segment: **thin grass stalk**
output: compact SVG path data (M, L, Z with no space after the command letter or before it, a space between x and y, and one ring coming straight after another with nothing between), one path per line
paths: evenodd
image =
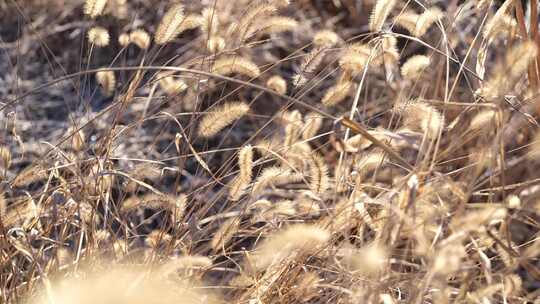
M528 35L526 26L524 13L521 1L515 1L516 3L515 5L516 15L518 22L518 23L522 37L527 37ZM531 64L528 69L528 78L530 83L530 87L536 92L537 88L537 78L533 64Z
M538 34L538 1L536 0L531 0L530 23L531 34L531 38L540 48L540 38ZM540 54L538 54L537 57L534 67L534 68L537 78L536 77L537 84L540 83Z

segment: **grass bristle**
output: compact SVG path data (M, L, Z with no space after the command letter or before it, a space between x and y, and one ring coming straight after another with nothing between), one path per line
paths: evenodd
M181 4L176 4L171 7L163 17L156 31L155 36L155 40L157 44L165 44L172 41L180 32L180 26L184 20L184 6Z
M369 28L371 32L381 31L386 19L396 4L397 1L393 0L377 0L375 5L371 13L370 17Z
M340 40L339 36L334 32L329 30L324 30L318 32L314 35L313 42L315 46L320 47L331 47L337 44Z
M241 117L248 113L249 109L249 105L242 102L228 102L210 110L210 112L205 114L201 121L199 125L199 135L206 138L213 137L224 128L228 126Z
M422 55L415 55L407 60L401 67L401 74L403 78L410 80L414 80L419 77L426 68L430 65L431 61L428 56Z
M230 75L234 73L247 76L247 77L254 78L258 77L260 74L260 70L258 66L251 61L245 58L241 57L226 57L217 60L213 65L212 72L222 75Z
M105 96L111 96L113 93L115 89L116 83L116 78L114 72L112 71L102 70L104 71L98 71L96 74L96 80L100 85Z
M403 113L404 117L404 125L414 129L420 130L426 134L428 138L433 139L437 137L444 127L444 117L436 109L429 105L425 103L419 101L415 101L406 106L405 112Z
M330 238L330 232L315 226L298 224L285 229L268 237L262 244L258 246L252 258L255 269L262 270L274 264L278 264L282 261L290 257L294 254L314 254L326 244Z
M345 100L350 93L351 89L353 86L353 82L343 82L338 84L328 89L321 101L325 106L334 106Z
M323 158L317 154L313 154L310 161L310 181L311 179L310 186L311 190L315 193L322 194L330 187L330 182L328 174L328 168Z
M84 7L84 13L92 18L96 18L98 16L102 14L107 4L108 0L86 0Z
M98 26L94 27L92 27L88 32L88 40L91 45L95 45L97 47L106 47L109 43L110 39L109 32L105 28Z
M136 29L138 30L135 30L129 34L129 41L134 44L141 49L148 49L150 45L151 42L151 38L147 31L140 29Z
M289 31L293 31L299 25L297 21L291 18L285 17L270 17L261 25L259 31L265 34L276 34Z

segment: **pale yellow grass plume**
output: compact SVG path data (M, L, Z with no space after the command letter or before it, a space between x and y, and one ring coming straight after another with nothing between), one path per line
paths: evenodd
M434 23L440 20L444 17L444 14L439 7L431 7L422 13L418 19L414 32L412 34L416 37L420 37L424 35L430 28Z
M358 134L360 135L355 135L349 138L345 143L345 152L349 152L356 153L366 149L373 145L373 143L365 138L365 136ZM368 131L372 136L380 141L384 142L388 142L388 137L385 133L385 129L378 129Z
M72 263L73 263L73 258L74 258L72 253L69 249L63 248L57 248L56 253L56 260L58 267L62 268L67 266Z
M371 13L369 23L369 27L370 31L375 32L381 31L384 24L388 16L394 7L397 1L395 0L377 0L377 1Z
M281 142L282 142L281 138L275 135L273 137L261 139L256 141L256 143L255 147L260 154L265 157L274 157L273 153L269 151L274 151L275 152L279 150L281 146Z
M101 229L96 231L95 232L93 235L93 240L99 247L99 245L103 245L105 243L109 243L111 239L111 234L110 232L106 230Z
M509 15L511 7L514 5L514 1L505 1L499 8L495 14L486 24L483 31L483 35L485 39L490 40L503 31L511 29L515 27L516 23L514 19Z
M370 277L382 272L388 266L389 258L389 251L379 242L375 242L358 249L352 248L348 246L345 247L340 250L340 255L342 255L343 263L348 269L350 271L359 276Z
M178 35L188 30L195 29L202 26L204 22L204 20L203 16L196 14L190 14L185 17L180 25L177 30L177 35Z
M299 25L297 21L291 18L287 17L275 16L277 17L271 17L266 19L262 24L259 31L263 34L276 34L289 31L293 31Z
M523 293L523 282L520 276L516 274L511 274L504 277L504 285L503 294L505 297L518 296Z
M478 113L472 118L470 123L469 130L474 131L478 131L491 130L494 126L495 121L497 113L496 110L490 109L486 109L488 110L483 110Z
M289 169L281 167L270 167L264 169L254 182L253 190L253 194L256 195L260 194L263 190L269 187L290 183L298 182L298 181L302 180L302 175L295 173Z
M215 136L219 132L224 128L248 113L249 109L249 105L243 102L235 101L229 102L211 109L210 112L206 113L201 120L199 127L198 134L203 137L208 138Z
M287 147L291 146L297 142L301 134L300 133L303 126L302 114L297 110L292 111L285 111L282 116L282 122L285 127L285 134L284 145Z
M237 201L243 193L248 186L252 179L253 155L253 148L250 144L242 148L239 153L238 158L238 164L240 172L237 177L233 180L229 194L229 199L233 201Z
M457 232L463 233L474 232L481 232L485 231L488 227L500 224L502 222L508 217L509 213L507 208L496 206L487 206L479 210L476 210L469 212L465 215L460 217L454 217L450 223L449 227L452 231Z
M130 43L131 42L130 35L126 33L123 33L119 35L118 40L119 45L123 47L127 47Z
M225 49L226 43L224 38L219 36L212 36L214 37L210 37L207 42L207 50L212 53L218 53Z
M242 57L224 57L216 60L212 68L212 72L222 75L230 75L235 73L246 76L252 78L257 78L260 74L260 70L258 66L250 60L246 58Z
M130 8L127 2L127 0L109 0L106 7L106 12L109 13L116 18L120 19L122 20L127 18L128 16L129 10Z
M278 117L277 122L279 122L282 126L286 127L288 125L292 123L297 124L298 128L302 126L302 114L299 110L295 110L289 111L291 110L283 110Z
M184 80L180 78L173 75L173 73L167 72L162 72L157 75L159 85L164 92L168 95L172 96L176 95L185 91L188 87Z
M214 235L212 239L211 244L212 249L217 250L224 248L227 244L238 231L240 224L240 219L237 217L233 217L224 222L218 230Z
M187 197L184 195L175 196L171 195L167 195L153 194L154 193L140 196L136 196L126 199L123 203L121 208L121 212L125 213L130 212L136 209L141 208L145 208L157 210L167 210L171 211L173 216L178 219L183 215L187 202Z
M475 6L477 10L482 10L486 8L490 5L491 1L489 0L480 0L476 1L476 6Z
M430 28L434 23L440 20L444 17L444 13L437 7L433 7L426 10L421 14L417 14L411 11L407 11L399 15L395 20L397 24L406 29L415 37L420 37L424 35Z
M294 202L290 200L280 200L282 201L275 202L273 206L265 215L269 220L272 218L285 218L294 216L298 214L296 207Z
M334 32L330 30L321 30L315 34L313 40L313 44L317 47L331 47L335 45L340 41L340 37Z
M242 17L240 21L239 21L235 30L239 38L240 43L244 42L253 36L260 28L261 24L261 20L267 20L268 17L276 11L276 7L270 4L266 3L260 3L248 9L246 13Z
M284 153L283 156L285 160L281 160L283 165L289 167L299 170L303 168L307 165L309 161L309 157L312 153L312 149L310 145L306 142L297 141L292 144L285 147L288 147ZM301 132L297 132L297 136L301 136ZM298 131L303 131L301 129Z
M318 133L323 124L323 119L321 115L317 113L313 112L307 114L304 118L304 127L302 133L302 138L305 140L309 140L316 136Z
M284 8L290 5L290 0L268 0L267 2L272 5L276 7L277 8Z
M159 274L165 277L170 276L168 275L176 274L179 270L185 272L183 273L188 274L194 270L198 270L208 268L212 266L212 260L205 256L194 255L190 256L181 256L173 258L168 261L159 267Z
M43 180L43 179L47 178L47 172L45 168L40 165L30 165L21 171L13 180L11 184L12 187L22 187L27 186L32 183Z
M201 19L202 23L201 27L203 32L205 33L207 37L213 37L217 32L220 26L220 22L219 15L214 9L210 7L205 7L207 8L204 8L201 14L202 15Z
M446 244L441 248L436 251L432 267L432 272L442 275L449 275L459 271L463 264L462 260L467 254L463 245L457 242L451 242Z
M253 149L251 145L246 145L240 150L238 158L238 163L240 171L239 176L242 181L247 184L247 183L251 182L252 177L253 157Z
M150 36L145 30L141 29L136 29L138 30L135 30L129 34L129 42L130 42L134 44L141 49L147 49L150 45L151 41L151 37Z
M83 131L81 130L79 130L72 136L71 140L72 148L76 151L80 151L84 148L85 140L85 136Z
M511 16L507 14L500 14L502 15L495 14L488 22L485 27L483 33L484 38L488 40L495 39L498 35L503 37L516 32L517 30L517 21Z
M340 67L347 72L355 75L363 72L369 62L370 58L373 59L375 56L372 49L369 45L357 43L356 44L350 45L344 52L340 58L339 63Z
M300 66L300 72L293 77L294 85L299 86L304 85L309 79L309 77L312 77L323 61L326 54L326 48L322 47L316 47L303 57L302 62Z
M319 199L317 198L314 199L310 197L312 197L312 193L308 192L309 196L306 195L296 200L295 201L295 208L300 215L318 217L321 213L321 209L320 204L317 200Z
M273 90L282 95L286 94L287 92L287 84L286 80L282 77L278 75L274 75L267 80L266 85L269 88Z
M385 164L388 160L388 158L384 152L377 150L364 154L356 163L355 167L360 177L364 177L370 172Z
M299 73L295 75L291 78L294 86L297 87L304 85L309 81L308 77L307 77L301 73Z
M6 227L10 227L16 225L20 225L25 226L30 220L39 216L40 211L37 206L35 202L32 198L23 197L15 199L18 200L12 204L7 208L5 208L4 214L0 214L1 216L2 224Z
M397 302L397 301L391 294L387 293L383 294L379 294L379 300L382 301L383 304L396 304Z
M394 20L397 25L407 30L411 35L415 31L418 19L421 16L413 11L404 11L399 14Z
M12 158L10 150L6 147L4 146L0 146L0 168L4 169L5 170L9 169L9 168L11 164L11 160Z
M345 100L349 96L352 86L353 88L353 83L349 81L338 83L327 90L321 101L324 105L330 107L335 106Z
M481 95L488 99L494 99L509 93L509 92L513 90L517 82L526 74L528 66L536 57L539 49L533 41L527 41L514 46L506 53L505 58L496 65L494 69L493 74L480 90Z
M519 196L514 194L508 196L505 201L506 204L509 209L520 209L522 205L522 204L521 200Z
M2 192L0 194L0 218L6 217L5 216L7 212L7 202L5 198L5 194L6 193Z
M208 303L220 303L214 296L203 293L195 288L191 287L189 283L169 280L159 273L152 274L146 269L129 265L102 265L106 267L99 267L107 270L100 271L93 271L89 265L84 271L80 271L78 276L70 276L53 283L51 288L42 288L39 294L28 299L28 304L38 304L53 303L58 304L79 303L83 304L98 303L133 304L154 303L164 304L181 303L185 304Z
M172 238L172 236L160 230L157 229L152 231L146 236L145 242L146 246L147 246L156 250L164 247L171 242Z
M106 0L86 0L84 7L84 14L89 16L92 18L94 18L102 14L106 5L108 1Z
M317 253L330 239L330 232L314 225L298 224L281 230L271 235L258 246L252 256L254 267L258 270L262 270L274 264L278 264L284 260L294 255L299 254L308 255Z
M315 301L320 296L319 283L324 281L316 272L312 271L308 272L303 272L295 279L294 286L293 290L291 292L293 296L295 301L299 303L308 303L311 301Z
M111 96L114 92L116 85L116 78L114 72L109 70L104 70L96 72L96 80L101 87L102 91L105 96Z
M159 178L163 175L160 167L154 164L146 162L144 162L134 166L128 173L131 178L126 182L125 191L128 192L134 192L138 189L139 185L136 181L147 179L154 180Z
M528 157L532 159L540 159L540 132L537 132L533 138L531 142L531 144L528 149Z
M323 157L317 154L312 154L310 161L310 166L309 170L310 174L310 188L314 193L319 194L324 194L330 186L330 178L328 172L328 167Z
M157 28L155 35L155 42L160 45L165 44L171 41L179 34L180 26L184 20L184 6L178 3L172 6L165 14L162 18L160 23Z
M110 40L110 36L108 31L104 28L99 26L94 26L96 27L93 27L89 30L87 35L89 43L97 47L104 47L108 45Z
M479 303L480 302L490 302L495 300L500 294L504 288L504 283L492 283L485 286L480 287L472 291L467 293L467 299L470 301Z
M414 130L418 130L423 132L429 139L433 139L437 137L440 131L442 131L444 127L444 118L438 110L427 104L419 101L415 101L406 106L403 115L403 124L408 127Z
M404 79L410 80L414 80L418 78L429 65L430 65L431 61L429 57L424 55L414 55L407 60L401 67L401 74Z
M399 52L397 48L397 38L392 35L385 35L376 39L375 42L378 43L376 49L375 55L373 59L373 63L377 65L387 64L393 64L397 63L400 57Z

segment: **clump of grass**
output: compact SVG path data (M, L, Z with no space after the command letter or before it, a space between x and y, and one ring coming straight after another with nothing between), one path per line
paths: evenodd
M0 5L7 12L2 20L0 69L5 72L0 85L0 216L0 303L65 303L80 302L149 303L532 303L538 298L539 204L538 60L537 6L523 7L521 1L506 1L499 7L486 1L366 1L360 5L347 0L323 1L244 0L232 1L110 1L48 2L46 11L36 0L22 6L12 1Z

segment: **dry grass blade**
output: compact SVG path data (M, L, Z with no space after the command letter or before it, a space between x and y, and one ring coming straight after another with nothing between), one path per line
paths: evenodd
M390 147L379 140L373 136L366 130L363 127L351 120L346 117L342 117L340 121L345 126L350 129L354 132L363 136L364 136L375 145L380 148L384 150L391 158L406 169L413 171L414 167L411 165L398 154Z

